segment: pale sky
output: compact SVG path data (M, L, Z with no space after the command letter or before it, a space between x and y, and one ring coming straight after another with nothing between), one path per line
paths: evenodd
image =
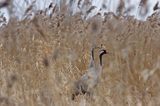
M95 15L101 7L104 1L104 3L109 7L105 10L102 10L102 12L106 12L110 11L115 12L120 0L90 0L92 3L92 5L98 7L91 12L93 13L88 16L91 17ZM24 0L13 0L15 1L14 4L17 8L16 13L18 16L22 16L24 12L27 7L27 6L24 2ZM60 1L62 0L37 0L36 3L38 9L43 9L47 7L50 3L50 2L54 1L52 2L57 3L60 7ZM125 0L126 4L125 6L127 7L130 6L134 5L135 7L135 8L130 14L135 16L137 19L141 19L140 17L136 15L138 11L138 5L140 1L141 0L130 0L130 2L128 5L127 1L129 0ZM156 3L158 1L160 1L160 0L148 0L149 10L148 16L150 16L153 12L152 7L153 9L153 7ZM75 0L75 4L73 6L73 13L76 13L78 10L77 6L78 0ZM9 20L9 15L7 11L9 11L5 8L1 9L5 14L5 15ZM31 2L32 1L34 0L28 0L29 2L30 4ZM0 2L4 1L5 0L0 0ZM67 0L67 3L69 3L69 0ZM86 0L82 0L83 3Z

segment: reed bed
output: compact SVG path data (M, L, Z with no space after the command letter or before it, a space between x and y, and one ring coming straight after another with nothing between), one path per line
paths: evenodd
M20 22L13 18L6 26L1 28L0 35L0 105L3 106L76 106L74 105L83 106L160 106L160 82L159 84L160 76L160 29L158 21L154 21L155 18L145 21L146 22L139 21L131 17L127 19L123 18L117 18L113 16L114 18L106 17L105 21L98 16L96 16L88 20L82 20L80 14L77 14L73 16L69 16L64 14L60 14L54 17L46 17L40 14L30 20L26 19ZM103 71L98 85L95 89L91 98L85 95L79 95L74 102L71 98L73 83L83 74L88 67L90 56L90 50L93 44L98 46L102 43L106 49L110 52L104 59ZM97 56L96 60L98 60Z

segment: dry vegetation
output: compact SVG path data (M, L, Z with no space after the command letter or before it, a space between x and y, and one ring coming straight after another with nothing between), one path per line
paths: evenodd
M160 50L160 28L157 21L151 19L145 22L141 22L131 18L126 19L113 17L113 18L108 17L104 23L98 16L86 21L82 20L79 14L71 17L66 15L61 14L53 18L49 18L39 15L38 15L32 20L26 20L19 22L13 19L12 19L8 25L1 29L0 34L0 105L3 106L77 106L75 105L84 106L156 106L160 105ZM87 69L90 57L90 50L92 45L98 45L103 44L110 54L106 56L105 55L103 73L99 85L95 88L93 96L89 97L82 95L78 96L77 100L73 101L71 99L72 85L85 71Z

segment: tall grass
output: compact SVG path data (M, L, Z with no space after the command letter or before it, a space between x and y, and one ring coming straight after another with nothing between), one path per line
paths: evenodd
M0 34L0 105L5 106L73 106L77 105L82 106L136 106L160 106L160 82L159 84L160 76L160 26L154 21L150 20L143 22L133 19L132 17L127 19L114 17L112 18L107 17L105 22L97 16L85 21L81 19L80 14L72 16L61 14L51 18L38 15L32 20L24 20L19 22L14 19L11 20L6 27L1 29ZM88 67L90 56L90 50L93 45L99 45L103 44L110 53L104 59L104 63L102 75L99 84L95 89L92 97L81 95L74 101L71 100L72 88L74 82L83 74ZM96 59L98 62L98 57Z

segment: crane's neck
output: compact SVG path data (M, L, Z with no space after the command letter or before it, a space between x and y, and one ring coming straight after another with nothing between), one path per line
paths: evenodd
M99 74L101 74L102 68L102 56L105 54L107 54L106 50L102 50L99 55L100 66L99 67Z
M102 66L102 56L106 53L101 53L99 56L100 62L100 66Z

